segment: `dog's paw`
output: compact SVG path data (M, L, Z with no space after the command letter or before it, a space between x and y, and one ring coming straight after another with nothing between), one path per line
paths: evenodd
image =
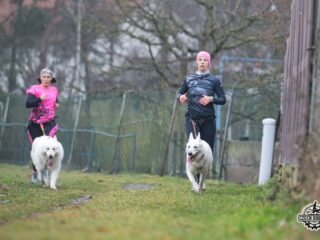
M202 193L202 191L198 189L199 190L193 190L195 193L200 194Z
M57 190L56 186L50 186L51 189L56 190Z
M197 192L199 192L199 186L193 186L192 189L192 191Z
M200 188L195 192L200 193L204 192L203 191L203 190L204 189Z
M192 187L192 191L196 192L197 193L201 193L206 190L204 189L203 188L199 186L194 186L196 187Z
M203 184L202 188L201 186L199 186L199 190L200 192L204 192L206 190L206 186Z

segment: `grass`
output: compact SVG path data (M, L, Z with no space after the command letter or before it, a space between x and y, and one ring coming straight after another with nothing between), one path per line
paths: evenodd
M320 233L306 230L302 224L296 222L296 216L308 202L301 203L280 199L272 201L267 199L273 189L274 182L262 187L255 185L242 185L210 180L207 183L207 190L201 194L193 193L187 179L166 176L162 177L151 175L132 175L126 174L112 175L62 171L58 183L58 190L55 191L30 183L31 174L30 167L0 164L0 230L0 239L112 239L273 239L319 239ZM148 190L127 190L122 187L129 183L142 183L155 184L156 188ZM92 199L88 203L77 205L73 204L73 200L78 198L82 195L91 195Z

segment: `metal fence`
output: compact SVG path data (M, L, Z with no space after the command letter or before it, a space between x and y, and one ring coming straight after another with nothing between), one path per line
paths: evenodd
M184 113L187 107L180 104L177 108L174 131L171 139L167 139L172 109L176 92L168 90L168 91L120 92L114 92L103 95L87 96L86 98L74 97L66 99L59 99L60 106L57 112L57 121L59 125L58 138L63 144L65 150L64 167L69 161L71 168L88 171L100 171L112 173L123 172L130 172L159 173L165 154L168 141L170 149L166 170L166 174L185 176L185 147L186 139L184 127ZM0 120L1 125L0 140L0 162L19 164L30 164L30 144L26 134L26 126L30 109L25 109L25 96L0 94ZM247 140L260 141L262 132L261 121L265 116L272 117L277 117L278 106L262 96L256 98L257 94L249 96L247 88L237 88L234 92L234 102L232 106L228 140ZM225 117L229 106L227 102L221 109L220 121L222 126L217 132L216 142L222 140L225 128ZM225 85L226 93L231 92ZM269 86L273 88L280 88L277 86ZM255 91L260 91L257 86ZM249 119L246 115L250 115Z
M134 172L158 172L167 139L167 132L171 111L172 104L174 100L175 91L163 91L161 92L137 92L127 93L124 102L124 93L120 92L97 96L87 97L80 101L80 97L65 99L60 99L60 107L57 111L57 120L59 127L58 138L63 144L65 151L64 165L70 161L72 168L90 171L98 171L117 172L121 171ZM0 95L1 109L1 128L0 161L18 164L28 164L30 160L30 144L26 134L26 126L30 109L25 108L25 96L15 95ZM177 129L181 128L180 119L176 124ZM172 139L176 143L182 139ZM175 135L184 138L181 134ZM182 116L181 109L178 114Z

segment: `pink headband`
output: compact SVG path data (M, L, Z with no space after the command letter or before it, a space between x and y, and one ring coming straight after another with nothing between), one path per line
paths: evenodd
M196 61L197 59L198 61L198 58L202 57L208 60L209 66L211 62L211 57L209 53L205 51L200 51L197 55Z

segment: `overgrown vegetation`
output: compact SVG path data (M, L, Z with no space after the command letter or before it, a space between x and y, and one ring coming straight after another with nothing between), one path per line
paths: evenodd
M291 190L293 196L298 197L308 195L311 199L315 199L319 201L320 197L320 182L319 165L320 161L319 158L319 154L320 154L318 145L320 141L319 131L318 130L307 136L305 141L301 144L301 153L299 159L299 169L295 169L296 173L296 176L294 176L294 172L288 176L288 179L296 179L296 184L295 181Z
M28 238L37 239L319 239L319 233L309 231L296 222L296 216L307 202L293 202L283 198L278 198L272 201L268 200L276 185L276 180L271 181L263 188L256 185L242 185L210 180L207 185L207 190L202 194L195 194L190 189L190 184L186 178L162 177L150 175L109 175L62 171L58 184L58 190L54 191L30 183L30 171L29 167L0 164L0 189L0 231L1 239L24 239ZM124 185L129 183L143 183L152 184L156 187L148 190L125 190ZM83 195L89 195L93 197L87 204L74 205L72 201Z

